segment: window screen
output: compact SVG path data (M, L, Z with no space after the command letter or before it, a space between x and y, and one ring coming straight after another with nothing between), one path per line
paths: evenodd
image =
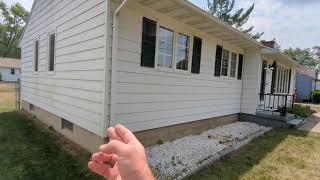
M224 49L223 52L223 59L222 66L221 75L224 76L228 76L229 60L230 56L230 52L228 50Z
M184 35L179 33L177 38L176 57L176 69L183 70L188 70L189 60L189 36Z
M67 129L71 131L73 131L73 125L75 125L71 122L65 119L62 119L62 129Z
M231 61L230 76L232 77L236 77L236 73L237 59L237 54L236 53L232 53Z
M168 29L164 27L160 27L159 34L159 48L158 65L159 67L170 68L172 68L173 47L174 33L173 31Z

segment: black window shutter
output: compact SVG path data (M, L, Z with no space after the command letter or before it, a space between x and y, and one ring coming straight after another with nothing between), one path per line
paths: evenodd
M238 69L238 74L237 79L240 80L242 79L243 67L244 55L240 54L239 54Z
M273 64L273 68L274 68L272 73L272 77L271 90L271 94L274 94L275 90L277 75L277 64L274 60Z
M289 72L289 76L288 89L288 95L290 92L291 82L291 78L292 70L290 68Z
M157 23L154 21L144 17L143 20L142 40L141 57L141 66L148 67L154 67L155 61L155 57L156 39L156 35Z
M201 57L202 41L202 39L197 37L194 37L193 48L192 65L191 72L195 74L199 74L200 73Z
M222 58L223 47L218 45L216 51L215 67L215 69L214 76L219 77L221 72L221 68Z

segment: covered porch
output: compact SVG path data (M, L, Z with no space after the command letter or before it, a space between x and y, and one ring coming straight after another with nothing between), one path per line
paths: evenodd
M292 108L294 106L295 98L295 82L297 63L279 51L273 48L267 48L267 47L262 50L261 74L260 87L259 92L257 96L257 106L256 115L260 117L289 123L298 124L302 122L296 122L294 115L288 113L288 109Z

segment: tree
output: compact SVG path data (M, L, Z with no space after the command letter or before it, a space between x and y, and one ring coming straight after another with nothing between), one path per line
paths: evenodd
M24 27L27 21L29 13L27 10L18 3L12 5L8 7L2 0L0 0L0 9L1 13L0 18L0 55L1 57L5 57L20 58L20 54L19 41L22 35Z
M315 46L314 48L313 46L314 53L318 61L320 61L320 46Z
M255 39L259 39L264 33L265 32L259 33L252 33L254 26L248 27L250 28L244 29L243 27L247 22L249 19L250 15L254 9L254 3L246 10L244 10L244 8L237 9L239 10L234 10L235 6L235 0L207 0L208 4L209 13L214 16L220 19L230 25L247 34L253 38Z
M296 61L300 64L307 67L312 68L316 67L317 66L319 62L316 60L314 55L310 49L309 48L305 49L295 48L297 49L290 48L289 49L285 49L283 52L288 56L292 58L292 59Z

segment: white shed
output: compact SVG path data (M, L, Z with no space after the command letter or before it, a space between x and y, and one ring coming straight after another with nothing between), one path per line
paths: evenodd
M17 82L20 78L21 71L20 64L20 59L8 58L0 58L0 81L9 82Z

